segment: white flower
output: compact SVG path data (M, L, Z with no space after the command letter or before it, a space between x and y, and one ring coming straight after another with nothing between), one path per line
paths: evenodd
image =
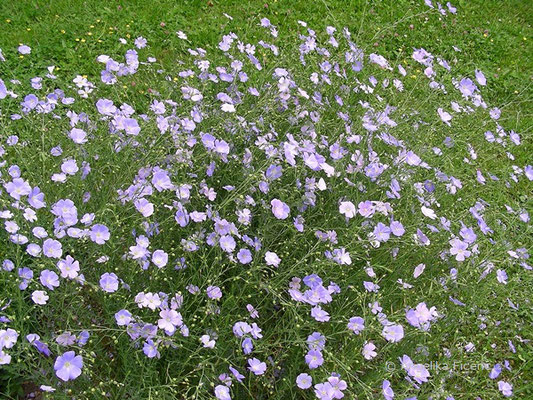
M41 290L37 290L32 293L32 298L33 302L37 304L42 305L46 304L49 297L46 293L46 292Z

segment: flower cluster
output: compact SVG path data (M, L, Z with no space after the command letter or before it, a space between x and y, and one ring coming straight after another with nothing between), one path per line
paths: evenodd
M505 128L504 109L489 106L483 92L489 80L479 69L462 73L453 55L446 59L423 48L414 48L407 61L365 51L348 28L329 27L319 33L300 20L299 45L293 48L282 46L278 28L264 17L257 25L269 39L248 43L233 32L224 35L212 54L201 48L188 48L185 59L168 71L150 52L150 40L140 36L120 55L98 54L98 76L57 77L52 67L27 83L0 80L1 124L6 134L0 145L0 212L3 248L0 281L6 288L0 299L0 364L20 368L38 355L53 374L39 374L40 391L69 391L66 381L76 380L82 390L119 358L167 371L160 384L188 394L189 387L220 400L249 397L290 381L290 392L301 389L322 400L353 398L362 386L370 397L380 390L385 399L415 397L435 376L416 358L440 354L440 350L415 347L423 340L447 343L446 353L476 354L476 345L486 345L485 335L457 338L447 327L477 314L481 331L509 321L508 314L493 317L475 305L465 288L478 283L487 296L530 278L529 246L505 227L512 221L527 230L531 218L522 198L502 205L497 191L510 189L527 197L533 177L533 166L512 153L522 144L521 134ZM517 352L512 340L527 343L517 332L494 357L488 383L506 374L491 388L511 397L514 367L507 359ZM134 79L147 84L145 95L130 100L119 88ZM399 359L407 379L377 366L407 352ZM409 98L421 86L430 101L419 108ZM457 13L455 7L425 2L441 16ZM30 58L32 48L22 44L15 51ZM496 154L502 158L495 167L483 158ZM190 46L186 35L179 31L180 46ZM460 168L454 165L455 152L465 159ZM508 291L504 305L517 310ZM361 377L363 369L381 372ZM443 386L450 377L439 376Z

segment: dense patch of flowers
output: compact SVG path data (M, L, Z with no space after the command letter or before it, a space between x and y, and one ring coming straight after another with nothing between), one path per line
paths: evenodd
M102 67L99 81L79 75L66 85L57 88L53 66L28 84L0 78L0 107L2 107L0 218L4 219L1 281L6 287L0 302L0 364L17 370L19 361L43 357L42 370L29 366L42 391L64 391L64 381L93 381L98 360L117 358L116 337L96 356L98 343L119 334L121 344L136 356L164 363L180 352L184 357L224 350L211 358L209 396L227 400L242 382L268 377L269 389L281 378L289 380L296 391L314 391L314 398L327 399L353 398L352 393L380 393L386 400L394 398L397 385L405 396L424 389L435 373L425 365L424 351L416 348L415 334L431 339L436 330L442 335L448 314L470 312L457 296L461 274L480 285L505 284L530 272L528 249L499 236L503 206L484 199L486 191L497 191L500 185L521 191L531 189L533 165L515 163L512 150L522 144L520 135L499 123L502 110L486 103L482 94L488 80L480 69L461 77L454 74L454 63L422 48L413 49L410 62L396 63L376 53L367 54L349 30L327 26L325 33L317 33L301 20L297 50L281 46L277 27L264 18L260 22L271 42L244 43L234 33L225 34L218 45L217 63L201 48L189 48L175 79L149 53L149 39L138 37L122 58L103 54L96 58ZM492 364L486 383L505 396L513 395L512 368L500 354L488 359ZM128 96L120 93L121 83L139 76L150 84L149 93L129 104ZM421 68L424 89L437 103L420 104L411 101L417 88L408 77ZM506 216L527 228L531 217L526 209L505 205ZM361 380L366 363L380 371L379 386L370 387ZM502 157L498 171L484 170L483 155L497 152ZM186 366L188 378L202 386L197 359ZM334 354L352 351L362 364L348 366ZM493 246L502 246L506 259L491 259ZM475 352L475 344L467 336L461 352ZM393 362L398 368L385 375L378 365ZM441 15L457 12L449 2L447 8L438 5ZM31 323L26 324L17 304L23 304ZM31 56L29 45L18 46L18 53ZM457 134L467 126L475 140ZM284 359L283 351L298 352L294 359ZM453 398L453 385L439 392ZM291 333L281 338L278 322ZM236 398L255 398L253 390ZM185 33L178 32L177 39L188 43Z

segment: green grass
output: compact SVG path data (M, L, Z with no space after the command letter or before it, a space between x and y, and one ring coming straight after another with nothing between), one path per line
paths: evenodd
M196 227L179 228L169 210L157 211L149 221L159 221L161 233L151 240L153 248L165 249L172 258L186 257L189 267L183 271L150 268L147 274L135 262L121 258L135 242L132 230L142 232L143 219L131 203L120 204L115 191L129 187L141 167L161 165L172 171L172 182L199 185L211 156L195 149L192 164L169 162L175 145L169 136L160 135L153 124L141 123L140 149L129 146L118 154L105 124L98 125L84 152L67 138L68 122L32 115L12 123L8 115L18 111L21 98L0 102L0 139L16 133L27 146L8 147L1 177L7 176L7 165L18 164L24 177L47 193L47 204L69 197L85 212L95 212L97 221L110 227L113 239L101 247L89 241L64 240L63 251L79 260L88 283L84 286L64 283L52 293L47 306L36 307L29 298L32 290L42 289L36 278L27 291L20 291L14 273L0 272L0 307L13 300L5 312L20 335L10 365L0 369L0 393L7 399L20 398L43 383L58 389L42 398L123 399L213 399L212 386L220 384L216 378L233 364L244 374L247 359L230 329L235 322L249 319L245 306L251 304L258 309L264 337L256 342L252 356L267 362L267 373L259 378L247 373L243 385L234 381L231 391L234 399L312 399L315 395L294 385L297 374L308 371L318 384L335 371L349 384L344 398L381 399L381 381L390 379L397 398L442 399L501 398L496 381L503 379L513 384L515 398L531 399L531 345L519 339L532 339L531 274L508 255L509 250L533 248L531 226L505 210L505 205L533 213L531 182L524 177L511 182L512 164L522 168L532 162L532 9L529 1L457 1L457 15L442 17L419 1L162 1L55 1L0 2L0 46L7 61L0 64L1 80L20 79L27 94L29 78L45 75L47 66L54 65L58 80L48 84L47 89L67 88L78 73L99 84L102 65L95 60L102 53L120 60L138 35L147 38L149 47L139 50L141 61L152 55L158 61L108 87L102 84L86 102L78 100L72 108L97 120L93 103L102 96L132 105L138 113L149 113L149 104L159 96L180 102L179 115L186 115L192 106L181 101L179 72L193 67L187 48L205 48L212 66L229 64L217 47L222 35L234 31L243 42L271 41L280 47L281 59L256 46L264 71L247 70L253 87L273 82L269 75L278 65L291 70L311 95L315 89L307 79L322 59L314 55L305 68L297 61L298 34L305 31L296 22L303 19L323 39L325 26L348 27L355 43L367 54L375 52L408 69L403 94L391 87L375 89L386 101L352 92L345 95L343 108L333 103L342 79L322 88L332 107L315 107L323 115L313 126L331 145L346 129L335 113L348 110L354 122L365 113L358 103L363 99L380 111L386 103L397 106L395 135L430 165L461 180L464 187L453 196L438 182L431 208L451 221L451 231L457 234L462 222L477 229L479 254L463 263L439 255L450 248L449 233L444 230L430 235L431 246L418 246L412 237L417 228L433 222L421 214L414 184L436 179L434 171L391 165L382 178L403 177L400 199L388 200L383 188L359 173L349 177L366 189L348 185L341 176L328 179L329 191L317 194L316 206L304 211L306 231L300 235L290 223L273 219L269 199L280 198L295 210L304 193L296 185L312 175L307 168L284 165L284 173L266 196L254 191L271 161L249 139L250 132L236 124L235 118L213 113L200 127L232 143L237 154L250 147L255 168L243 168L240 162L220 163L208 185L217 191L216 211L229 220L248 194L258 202L248 235L261 238L264 250L273 248L283 261L279 269L268 268L257 258L247 267L230 261L220 249L203 246L197 253L185 253L180 241L196 233ZM161 348L161 359L147 359L115 322L113 314L124 307L150 322L158 319L152 311L138 309L133 298L138 291L181 293L187 297L181 310L192 337L174 337L176 348ZM483 132L497 127L482 111L454 115L451 128L440 122L435 110L443 106L450 112L450 100L466 103L452 87L452 79L473 75L475 68L484 71L488 85L482 89L484 101L503 110L500 125L521 135L522 146L503 147L487 143ZM363 200L390 201L408 234L373 248L359 216L347 224L338 212L338 201L345 198L356 204ZM86 347L73 347L84 359L83 374L76 380L59 386L52 367L54 359L42 357L23 337L37 331L55 355L65 352L53 339L65 330L77 333L85 328L92 334ZM287 293L290 280L313 273L340 285L342 290L326 308L332 317L329 323L318 323L309 316L310 306L292 301ZM432 378L417 391L406 382L397 358L407 353L415 362L465 365L494 364L508 359L512 369L491 382L487 370L430 370ZM262 95L255 104L245 103L238 112L267 133L270 123L282 139L301 128L289 123L296 110L278 113L272 97ZM413 49L421 47L451 62L451 74L439 69L439 80L445 84L450 94L429 90L422 68L410 58ZM31 258L2 231L0 256L37 271L55 268L53 260ZM413 328L405 322L405 309L423 301L443 315L427 333ZM64 186L49 181L66 157L89 161L93 169L85 181L75 175ZM402 323L407 336L398 343L387 343L381 336L381 326L367 305L377 300L391 321ZM328 338L322 368L310 372L304 361L307 336L317 330ZM218 316L204 294L189 296L184 287L218 285L224 292ZM97 284L103 272L114 272L132 288L105 295ZM483 216L494 232L489 237L482 235L468 209L481 200L487 203ZM326 259L323 252L341 246L350 251L353 265L342 267ZM378 155L391 164L398 150L365 136L359 150L371 144ZM480 281L485 261L510 274L507 286L497 282L494 272ZM345 325L351 316L362 316L368 325L359 337L349 333ZM218 333L217 346L212 350L202 348L197 339L211 329ZM314 231L336 230L339 244L334 246L317 241ZM373 340L379 355L369 362L360 355L363 343ZM277 42L258 23L265 16L280 30ZM174 192L161 192L150 200L159 206L176 200ZM189 209L205 209L205 198L195 193ZM374 281L382 287L378 293L367 293L361 282ZM365 64L380 82L392 74ZM20 42L33 48L30 56L21 56L15 51ZM425 273L415 281L411 271L420 263L426 263ZM59 144L65 150L61 158L50 157L50 149ZM206 82L201 91L214 96L220 90ZM9 208L12 200L2 191L0 209ZM52 226L51 213L39 217L42 226ZM476 182L475 169L483 171L487 185ZM379 278L370 279L363 269L371 265ZM412 289L400 289L398 278L416 286ZM369 78L351 73L349 84ZM92 192L88 207L83 206L84 191ZM448 149L443 143L446 136L452 137L455 145ZM466 304L464 308L449 302L450 295ZM106 264L95 263L103 253L111 258ZM177 30L187 33L188 42L177 39ZM465 352L464 345L474 342L476 351ZM456 280L450 278L451 267L460 270ZM476 150L477 160L470 157L468 144ZM420 120L427 122L414 131L411 125ZM336 168L343 170L349 161L343 158ZM509 307L507 299L520 306L516 312ZM232 193L221 188L229 184L237 186ZM440 147L444 154L438 157L431 148ZM354 123L354 133L363 134L362 128ZM128 47L119 44L119 38L128 39ZM509 339L516 347L516 352L509 351ZM395 247L401 248L397 257L391 255ZM224 129L234 122L234 133ZM501 178L492 182L489 172Z

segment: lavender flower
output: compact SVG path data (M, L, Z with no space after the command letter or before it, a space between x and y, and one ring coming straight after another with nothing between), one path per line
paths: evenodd
M118 286L119 282L117 275L113 273L105 273L101 275L100 282L99 281L100 286L105 292L112 293L118 290Z
M267 368L266 364L265 362L261 362L258 358L253 358L248 360L248 365L249 365L248 369L251 371L256 375L263 375Z
M277 219L285 219L289 216L290 212L289 206L283 202L277 199L273 199L271 202L272 210L272 212Z
M74 351L68 351L62 355L58 356L54 364L54 369L57 377L64 381L73 380L80 376L82 371L83 365L83 361L81 355L76 355Z
M395 324L391 324L393 325L388 325L384 326L382 333L383 337L388 341L393 343L399 341L404 337L404 333L403 326Z
M58 275L54 272L49 270L43 270L40 275L40 281L42 285L51 290L53 290L57 287L59 286L59 279Z
M312 378L309 374L305 373L300 373L296 379L296 383L299 388L302 389L307 389L311 387L312 385Z

